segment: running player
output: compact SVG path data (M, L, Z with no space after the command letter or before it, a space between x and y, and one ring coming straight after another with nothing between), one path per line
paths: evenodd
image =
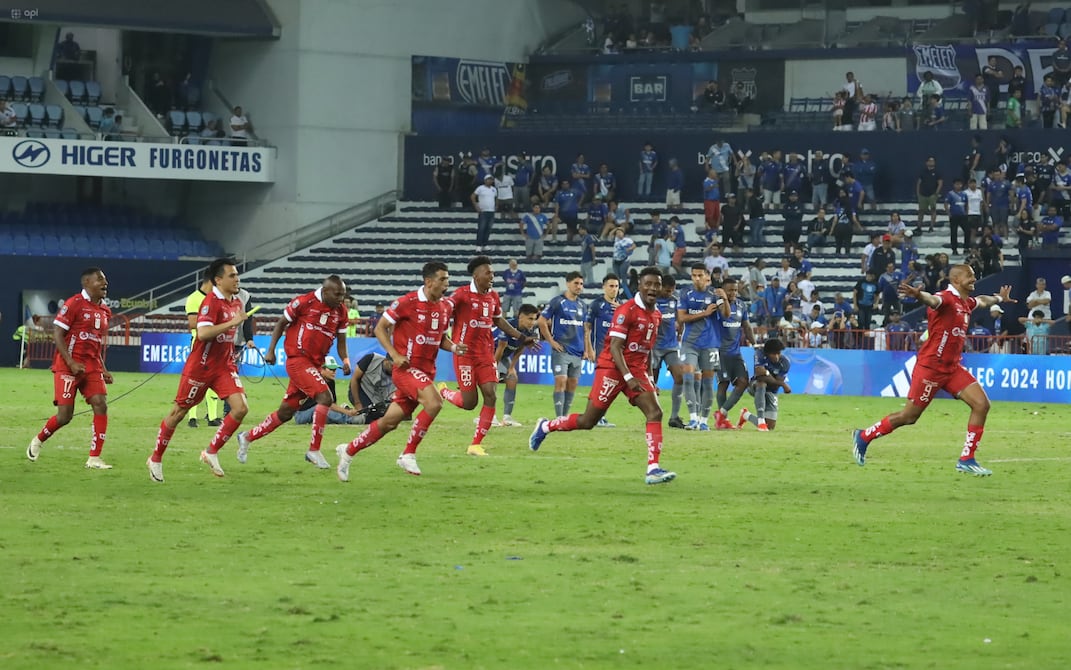
M248 410L246 398L233 355L233 344L237 327L248 318L238 298L239 275L233 259L217 259L208 267L208 275L212 277L213 287L203 302L198 314L197 337L184 367L173 407L161 423L154 450L147 462L151 480L163 483L162 458L176 427L191 409L200 403L210 388L229 403L231 408L206 449L200 453L200 460L208 465L215 476L223 477L225 473L219 463L218 452L240 425Z
M976 308L987 308L1005 302L1017 302L1010 298L1011 285L1002 286L998 294L971 297L977 279L970 265L952 265L949 274L949 287L933 295L906 283L900 285L901 292L917 299L927 306L928 337L919 349L907 401L903 409L887 416L865 430L855 430L853 436L853 455L857 465L864 465L868 445L874 440L904 425L914 424L929 405L939 390L944 390L967 404L971 408L964 446L955 470L981 476L991 475L992 471L977 464L975 454L983 434L990 403L984 389L960 362L972 311Z
M673 379L671 416L667 425L672 428L684 429L686 425L679 416L681 403L684 393L684 381L683 368L679 352L679 332L677 315L678 299L675 289L675 279L671 273L664 273L662 280L662 287L656 305L662 315L658 337L652 357L652 375L657 385L660 374L660 367L664 361ZM690 374L688 383L691 383L693 378Z
M584 340L583 331L586 309L579 297L583 290L584 284L581 272L573 271L565 275L566 288L563 294L550 299L539 318L538 323L541 336L551 346L551 361L554 377L553 399L556 417L568 416L578 382L583 360L594 360L594 353Z
M620 280L617 274L609 273L604 278L602 283L603 295L595 299L590 303L587 317L584 324L585 345L591 347L596 361L604 348L615 310L619 306L618 297L620 289ZM615 427L615 424L609 423L605 416L598 422L597 427Z
M640 285L636 296L615 310L608 345L597 360L595 376L585 412L551 420L540 417L530 437L529 446L533 451L537 451L549 433L592 429L620 393L624 392L630 403L638 407L645 417L648 462L645 480L647 484L657 484L672 481L677 475L661 468L659 462L663 440L662 413L650 374L650 356L656 342L661 315L655 304L661 288L662 273L655 267L646 267L640 273Z
M421 472L416 461L415 452L442 407L442 399L434 384L437 354L440 348L462 356L468 352L465 343L455 343L445 336L451 314L451 304L442 298L449 285L449 272L445 263L434 261L425 264L422 270L423 286L394 301L377 324L374 331L377 339L393 363L392 375L396 388L391 404L382 418L368 424L368 428L350 443L337 445L336 450L339 459L336 471L340 481L348 482L351 460L357 452L371 446L384 436L395 429L404 418L411 415L418 405L424 408L414 419L404 450L397 460L397 465L409 474L419 476Z
M710 318L719 308L710 289L710 276L704 264L694 264L691 269L693 287L683 294L678 305L678 322L682 331L680 354L684 361L682 370L685 398L689 408L690 420L687 429L709 431L708 418L714 398L713 378L718 367L718 356L713 325Z
M492 330L496 326L509 336L524 340L525 345L532 341L526 338L504 318L498 293L492 289L494 274L489 257L481 255L471 259L467 268L472 280L469 285L458 289L445 299L453 313L454 324L451 335L454 344L465 344L466 354L454 356L454 365L460 391L450 389L444 384L439 384L439 393L443 399L462 409L471 410L476 406L479 394L484 398L472 442L467 451L467 455L486 456L482 442L495 418L498 380L497 366L494 358L495 344Z
M500 333L495 355L500 382L504 381L506 385L504 397L504 413L502 424L508 427L520 427L520 423L513 419L512 413L515 402L518 382L517 365L518 353L523 348L525 340L508 336L504 333ZM520 309L517 317L509 320L510 324L526 338L531 338L533 342L538 340L537 322L539 314L538 308L530 304L523 304Z
M767 432L776 426L779 406L777 392L782 389L786 395L792 392L787 382L787 374L790 368L790 362L783 353L784 345L780 339L769 339L761 348L755 347L755 358L754 373L748 391L754 396L756 404L756 413L752 414L747 408L742 409L737 425L738 429L750 421L760 432Z
M206 270L201 285L187 297L185 308L191 337L191 350L196 340L197 323L200 309L204 300L213 287L212 279ZM206 394L202 405L194 408L188 422L189 427L194 428L198 427L198 417L207 415L207 425L215 427L221 426L219 399L215 392L210 389Z
M336 274L325 278L320 288L295 298L286 305L282 315L276 322L264 360L267 365L274 365L276 360L276 345L285 332L284 347L289 384L279 409L269 415L255 428L238 434L237 461L245 464L251 443L269 434L282 424L290 421L307 398L317 402L312 419L312 436L304 459L322 470L331 467L320 451L324 429L330 409L335 400L327 382L319 371L337 338L337 352L343 363L343 374L351 372L347 348L348 308L344 303L346 295L346 285Z
M81 275L82 291L66 300L53 322L53 339L56 349L52 366L54 377L54 404L58 409L29 444L26 453L29 461L36 461L44 442L73 418L76 389L93 410L93 428L90 451L85 467L91 469L112 469L100 456L105 439L108 420L107 413L107 385L113 382L112 374L105 367L103 354L112 310L103 302L109 285L101 268L92 267L84 270Z
M712 318L713 326L718 344L719 360L718 376L719 380L717 393L718 409L715 414L716 428L734 430L734 425L728 420L727 415L747 390L748 382L748 375L741 351L741 345L745 336L747 344L755 341L743 303L737 299L737 281L730 277L723 281L722 288L715 291L718 301L718 309ZM731 393L727 392L731 383L734 387Z

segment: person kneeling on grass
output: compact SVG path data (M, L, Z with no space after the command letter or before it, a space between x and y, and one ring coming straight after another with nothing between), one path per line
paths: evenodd
M335 384L338 365L337 360L332 356L327 356L320 372L334 401L330 406L327 415L326 424L344 424L359 425L365 423L366 413L354 408L337 404L337 396ZM319 406L315 398L306 398L293 417L294 423L298 425L308 425L313 423L315 409Z
M663 440L662 413L650 374L650 356L655 344L662 315L655 304L661 290L662 274L657 268L647 267L640 274L640 284L636 297L621 305L615 310L608 340L609 346L605 347L597 360L594 380L585 412L551 420L544 418L538 420L529 440L530 449L537 452L550 432L593 429L618 395L623 392L645 416L648 462L645 480L647 484L658 484L671 481L676 478L676 474L661 468L659 462Z
M760 348L756 347L754 371L748 390L755 398L756 412L752 413L746 408L742 409L737 426L738 428L749 422L756 426L760 433L775 429L779 406L777 394L780 389L789 395L792 391L786 380L790 365L788 358L783 354L784 344L780 339L770 339Z

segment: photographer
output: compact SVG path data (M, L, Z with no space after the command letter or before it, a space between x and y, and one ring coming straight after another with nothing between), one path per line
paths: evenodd
M351 423L367 424L383 416L394 391L394 384L392 380L393 363L389 358L377 353L368 353L358 361L351 377L348 397L356 412L366 410Z
M357 410L341 406L333 402L329 409L327 420L327 424L359 424L364 422L362 417L357 415ZM335 358L331 356L327 356L320 372L333 397L337 399L335 387L336 370L339 366ZM304 402L295 413L293 419L296 424L312 424L314 411L317 405L315 398L306 398Z

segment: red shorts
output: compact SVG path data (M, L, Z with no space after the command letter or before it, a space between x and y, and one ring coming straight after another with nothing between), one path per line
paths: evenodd
M85 372L79 375L73 375L67 370L54 372L54 405L74 405L74 391L77 389L88 404L90 398L95 395L107 395L106 387L101 371Z
M203 379L195 379L184 374L182 375L176 396L175 401L179 406L188 409L195 407L202 401L209 389L213 390L221 399L226 399L235 394L244 394L244 388L236 370L229 369L214 373L207 373Z
M312 360L302 357L288 357L285 366L289 379L289 384L283 402L294 409L298 409L305 398L314 398L317 394L330 389L320 372L320 368Z
M720 213L721 205L720 201L705 200L704 202L705 220L708 227L713 227L719 224L721 216Z
M685 247L677 247L672 256L672 265L680 265L683 259L686 249Z
M434 372L430 375L424 371L410 367L403 369L395 367L392 374L392 378L396 388L391 401L400 406L407 415L411 414L420 403L419 398L420 391L434 383Z
M481 385L488 383L498 385L498 372L493 357L479 358L464 356L454 356L454 368L459 387L462 392L470 391Z
M916 365L912 373L912 379L908 397L917 407L925 408L930 404L936 395L938 390L943 390L955 397L969 386L977 381L973 375L961 366L950 372L939 371L919 365Z
M635 399L643 392L655 392L655 387L647 371L638 372L634 370L632 373L636 379L640 381L640 390L631 389L616 368L601 368L597 367L589 396L589 400L597 407L604 410L610 406L619 393L624 392L631 404L635 404Z

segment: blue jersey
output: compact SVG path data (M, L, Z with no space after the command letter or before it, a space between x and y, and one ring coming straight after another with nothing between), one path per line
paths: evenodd
M508 335L501 330L495 329L496 343L496 347L498 342L505 342L505 347L500 361L507 362L521 349L521 344L525 337L534 337L538 338L538 329L534 328L527 330L520 329L518 325L519 321L518 317L508 318L508 323L522 335L522 339L516 339Z
M706 177L703 182L703 190L704 200L711 201L716 201L720 200L720 184L717 178Z
M877 166L875 162L871 160L862 160L852 163L851 171L858 183L865 187L874 185L877 170Z
M526 278L524 273L521 269L513 270L508 268L502 272L501 277L505 284L505 289L503 294L509 296L522 296L526 282Z
M581 240L582 251L581 258L581 263L593 263L595 259L595 247L598 241L598 237L590 233Z
M682 225L678 225L672 228L673 233L672 233L675 246L676 249L687 248L687 241L685 235L684 229Z
M587 321L592 327L592 345L597 356L601 354L608 333L613 321L613 314L618 305L606 300L604 296L600 296L590 303Z
M782 172L784 183L784 187L786 191L798 190L802 187L803 165L799 163L788 163L783 167Z
M762 175L761 181L763 189L773 191L781 190L781 163L770 159L760 163L759 169Z
M657 342L655 346L656 349L669 349L674 350L678 348L678 342L676 330L678 299L675 294L669 297L656 299L656 307L663 315L660 323Z
M584 345L583 326L586 316L586 308L581 302L567 299L564 295L558 295L551 299L543 310L542 315L549 323L549 328L553 339L561 345L567 353L577 356L584 356Z
M987 189L989 196L989 201L991 206L1002 207L1008 207L1011 186L1005 179L1000 179L995 181L991 181Z
M548 223L547 215L541 214L528 213L523 216L523 220L525 225L525 234L530 239L541 239Z
M740 348L742 337L742 325L745 319L746 312L742 302L734 299L729 305L730 317L724 317L720 310L716 311L711 318L716 339L716 344L722 357L740 355Z
M776 363L766 356L761 347L756 347L754 364L755 375L753 375L752 380L757 379L757 371L759 367L764 368L769 376L773 377L779 381L784 381L791 366L791 364L787 356L783 352ZM768 386L766 391L776 393L780 390L779 386L772 389Z
M573 184L583 192L588 192L588 182L591 176L591 168L586 164L574 164L571 166L571 170L575 184Z
M671 169L666 178L666 185L668 190L680 191L684 185L684 177L683 172L679 169Z
M658 160L657 152L653 151L640 151L640 163L642 172L653 172L655 165Z
M967 212L967 204L968 200L966 192L951 190L946 195L945 199L949 206L949 214L952 216L965 216Z
M485 157L481 155L476 158L478 172L477 177L481 182L486 175L493 175L493 167L499 163L498 157L492 155Z
M1060 234L1063 222L1062 216L1047 216L1042 219L1042 223L1048 225L1054 225L1058 227L1054 230L1041 233L1041 241L1043 245L1054 245L1058 244Z
M604 174L596 172L595 179L599 187L600 188L595 192L605 194L610 192L616 190L616 179L613 173L609 171Z
M874 305L879 288L878 284L874 282L865 280L860 280L855 287L856 293L856 300L858 305L865 307Z
M560 190L555 194L554 201L557 203L559 214L576 215L578 210L580 195L575 189L571 189Z
M534 171L530 162L524 162L519 164L514 176L514 187L524 187L529 185L533 179Z
M1016 187L1016 210L1018 211L1020 203L1024 203L1022 209L1030 209L1033 205L1033 195L1031 189L1024 185L1022 186Z
M713 348L715 344L715 338L713 326L709 318L701 318L684 325L681 342L698 349ZM706 311L708 306L715 302L715 296L710 290L700 291L693 288L685 292L681 297L678 309L683 310L688 314L698 314Z
M847 188L850 208L853 213L858 208L860 201L860 197L864 192L864 186L857 180Z
M598 228L594 228L595 231L599 231L604 223L609 210L607 205L603 203L592 203L588 209L588 218L589 222L598 226Z

